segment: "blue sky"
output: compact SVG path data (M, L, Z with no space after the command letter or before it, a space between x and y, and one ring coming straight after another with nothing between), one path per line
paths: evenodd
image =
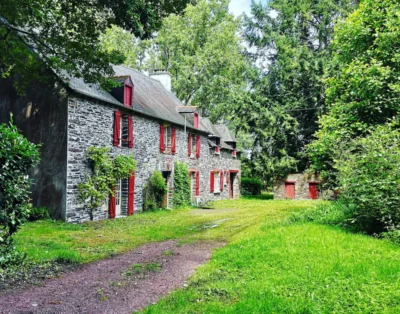
M229 6L231 12L236 16L238 16L244 12L248 14L249 12L250 14L250 6L251 0L231 0L231 2Z

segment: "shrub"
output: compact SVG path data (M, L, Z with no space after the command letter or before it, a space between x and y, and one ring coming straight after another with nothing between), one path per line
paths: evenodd
M28 171L39 162L39 157L38 146L31 143L23 136L18 131L16 127L11 122L9 125L3 124L0 125L0 267L4 267L11 263L21 260L12 245L12 236L18 229L23 222L27 219L31 205L29 203L30 188L31 182L28 177Z
M191 183L188 171L188 168L186 164L179 162L175 162L174 177L174 207L178 207L190 205L191 199Z
M32 207L29 213L28 221L32 221L45 220L50 219L50 213L48 208L44 207L40 207L36 208L37 207Z
M257 178L250 178L245 177L241 178L241 191L242 195L260 195L263 187L263 184L261 180Z
M160 172L155 171L145 186L143 192L143 196L144 200L143 205L143 211L150 211L162 208L162 202L164 197L167 192L167 186L166 181Z
M392 123L377 127L369 136L362 138L353 141L350 148L342 154L342 158L336 162L335 167L338 171L338 177L341 188L341 192L338 198L344 203L355 206L355 210L351 214L351 220L356 229L372 234L399 228L400 222L400 131L397 124Z
M86 182L79 184L78 187L79 192L78 197L88 211L90 216L90 219L93 220L93 212L99 208L110 194L115 193L112 189L117 180L128 178L136 168L136 161L130 156L125 156L121 155L112 159L109 153L109 148L104 148L92 147L87 150L86 154L88 159L91 170L91 173L87 175Z

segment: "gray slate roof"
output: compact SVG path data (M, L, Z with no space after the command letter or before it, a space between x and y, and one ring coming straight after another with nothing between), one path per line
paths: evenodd
M204 129L208 131L210 136L215 137L221 137L215 126L209 119L210 118L202 117L200 119L200 124L203 128Z
M222 140L225 142L237 142L236 138L234 136L231 131L230 131L226 125L222 125L223 124L219 125L215 125L215 127L220 135L221 135Z
M115 77L125 77L130 76L133 82L134 86L133 111L137 112L152 118L155 118L181 126L185 126L185 118L177 111L177 107L182 107L183 105L175 95L169 91L158 81L136 71L124 66L114 66ZM101 89L99 85L85 83L82 79L67 77L64 74L64 79L72 90L80 94L116 105L124 106L109 93ZM189 121L186 121L186 126L191 129L195 129ZM200 126L199 131L209 133L205 129Z

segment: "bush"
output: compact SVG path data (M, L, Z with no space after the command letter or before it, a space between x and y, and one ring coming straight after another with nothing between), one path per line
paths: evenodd
M260 195L263 187L263 184L261 180L257 178L250 178L245 177L241 178L241 191L242 195Z
M148 182L145 186L143 192L143 196L144 200L143 205L143 211L150 211L162 208L162 202L164 197L167 192L167 186L166 181L160 172L155 171L151 177L150 177Z
M338 171L338 177L341 190L339 199L346 204L354 206L355 210L351 214L351 219L352 223L356 229L372 234L391 230L398 229L400 224L400 131L397 124L392 123L377 127L368 137L354 140L350 148L342 154L342 158L336 162L335 167Z
M188 171L188 168L186 164L180 162L176 162L174 172L174 196L173 200L175 209L178 207L190 205L191 201L191 182Z
M28 218L30 206L29 199L30 193L29 191L31 183L28 177L28 171L39 162L39 157L38 146L31 143L23 136L18 131L16 127L11 122L10 125L0 124L0 267L4 267L11 263L21 260L12 245L12 236L18 229L23 222Z
M50 219L50 213L48 208L44 207L40 207L36 208L37 207L32 207L29 213L28 221L32 221L45 220Z

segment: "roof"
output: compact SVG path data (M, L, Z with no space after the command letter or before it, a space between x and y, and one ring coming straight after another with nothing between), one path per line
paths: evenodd
M215 127L220 135L223 141L226 142L237 142L236 138L234 136L231 131L230 131L226 125L219 124L221 125L215 125Z
M113 79L130 77L134 84L134 94L132 110L143 115L172 123L176 125L185 126L189 128L208 133L204 128L195 129L193 125L188 121L177 111L177 107L183 107L182 103L172 92L167 90L160 82L136 71L124 66L114 66L115 75ZM78 78L66 76L65 74L60 77L69 85L69 87L74 91L80 94L106 102L115 105L123 106L124 105L106 91L100 88L99 84L89 84Z
M214 124L213 125L209 118L201 117L200 121L200 125L204 128L203 129L207 130L212 137L221 137Z
M193 113L198 112L198 110L197 106L180 106L175 109L180 113Z

